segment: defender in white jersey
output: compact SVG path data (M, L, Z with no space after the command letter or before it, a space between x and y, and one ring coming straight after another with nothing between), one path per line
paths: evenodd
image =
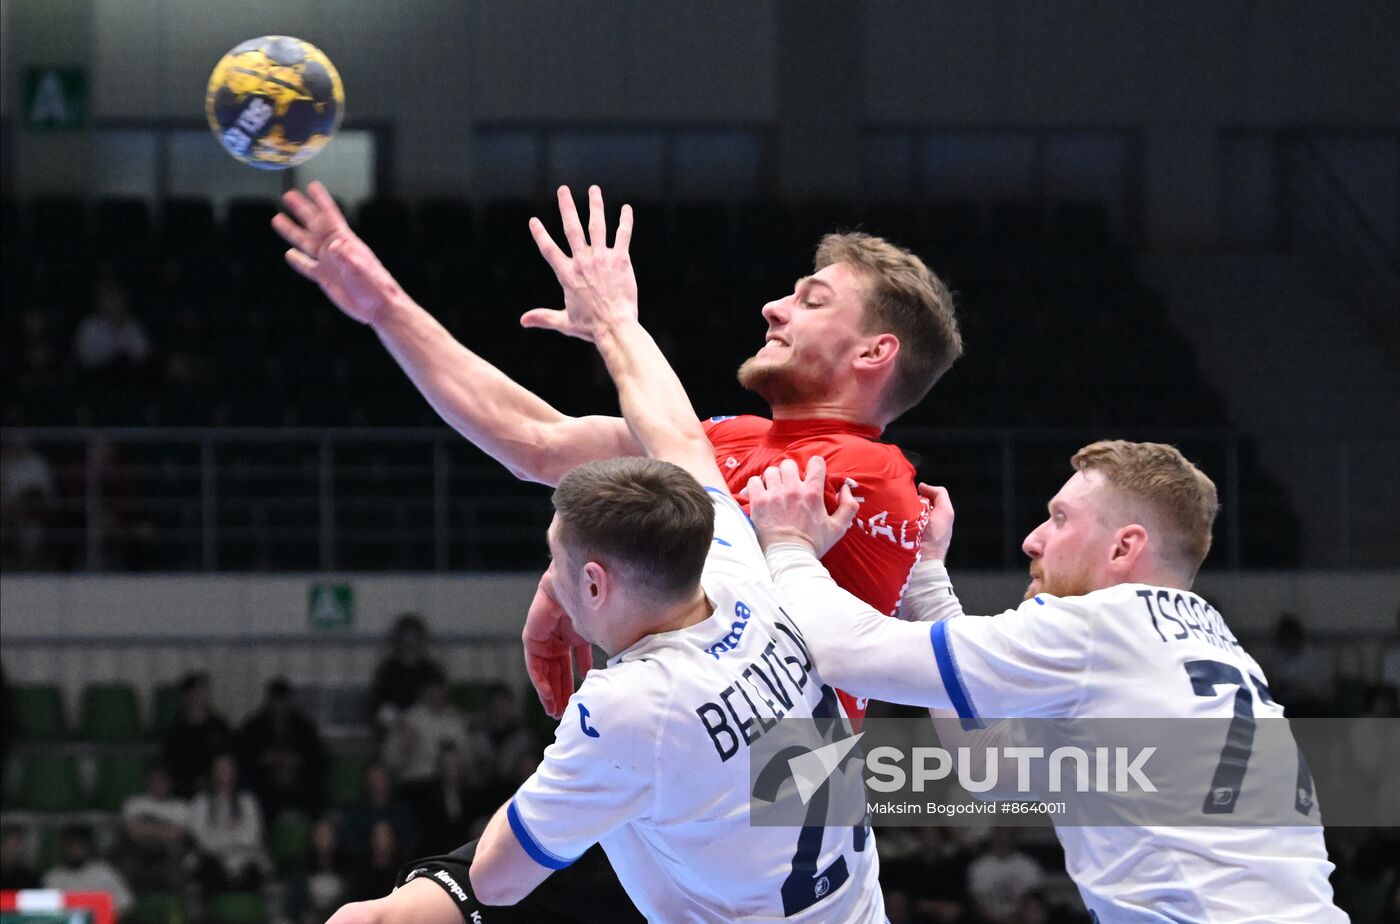
M332 924L455 924L456 919L492 924L492 906L513 905L595 843L601 843L630 897L649 921L718 924L741 920L878 924L885 921L873 837L863 828L757 828L750 826L748 747L784 716L841 719L840 703L815 666L801 632L782 609L751 525L726 488L705 433L661 351L636 321L636 289L627 254L632 212L624 205L615 248L607 248L600 192L590 189L590 246L571 207L563 216L573 256L565 257L534 221L531 228L566 292L567 331L595 342L617 386L624 417L651 459L626 458L583 464L564 477L554 495L556 514L547 534L552 558L531 608L561 610L581 638L608 652L608 668L585 677L537 771L490 820L466 873L443 857L424 862L387 898L340 909ZM841 494L843 509L855 510L848 487Z
M1049 518L1024 541L1033 574L1025 603L993 618L963 615L941 563L951 536L952 508L943 489L920 488L934 503L920 563L905 598L905 614L924 625L885 619L832 583L815 555L845 524L825 512L817 483L802 480L790 461L749 484L751 510L776 580L828 681L860 695L955 712L954 736L968 735L983 718L1283 718L1258 664L1238 642L1217 610L1189 589L1207 551L1216 505L1214 485L1171 446L1115 441L1092 444L1074 455L1075 474L1049 505ZM1291 762L1246 761L1220 764L1216 779L1201 779L1201 792L1224 811L1264 800L1307 826L1257 827L1057 827L1068 869L1096 920L1104 922L1293 922L1319 924L1348 920L1333 904L1329 863L1305 765Z

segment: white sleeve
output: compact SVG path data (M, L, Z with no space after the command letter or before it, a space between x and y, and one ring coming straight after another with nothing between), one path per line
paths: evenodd
M897 613L899 618L912 622L934 623L963 613L963 608L954 591L947 570L942 561L921 559L912 570Z
M649 812L653 796L658 730L656 725L664 707L648 700L658 692L626 683L627 677L607 677L611 674L632 674L628 664L590 673L571 700L558 729L538 768L516 793L507 808L508 825L529 856L541 865L556 870L569 866L591 846L618 827Z
M729 575L736 575L746 579L758 577L766 581L769 577L769 570L752 523L748 516L726 489L706 486L705 491L710 495L714 505L715 519L713 543L705 564L705 572L717 571Z
M1087 687L1092 640L1091 621L1081 598L1061 599L1042 593L1024 602L1020 607L994 617L960 615L933 625L931 634L940 674L952 705L966 727L977 727L983 719L1021 717L1070 717L1076 714Z
M940 680L927 626L886 617L838 586L808 547L792 544L777 544L768 549L766 558L781 597L792 607L788 615L803 634L822 680L853 695L918 706L947 708L951 704Z

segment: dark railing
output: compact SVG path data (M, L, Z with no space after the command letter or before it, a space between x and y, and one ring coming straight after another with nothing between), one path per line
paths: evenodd
M544 560L543 533L551 515L548 488L517 482L500 466L445 428L401 429L41 429L3 431L7 445L29 443L47 461L52 489L38 483L6 505L2 524L7 570L70 571L438 571L528 570ZM1075 449L1105 433L1074 430L892 429L886 436L915 458L922 478L949 486L959 513L956 553L964 566L1020 569L1020 539L1044 517L1045 504L1071 472L1067 461ZM1200 464L1219 484L1222 505L1210 567L1242 567L1260 560L1254 551L1277 538L1279 519L1266 507L1287 502L1260 496L1241 474L1249 444L1234 432L1218 430L1114 431L1112 435L1174 442ZM1328 451L1337 461L1335 490L1341 501L1331 546L1347 553L1327 565L1369 562L1365 525L1367 482L1350 479L1351 460L1375 454L1377 447L1336 440L1298 439L1300 451ZM1379 450L1400 456L1400 440L1391 439Z

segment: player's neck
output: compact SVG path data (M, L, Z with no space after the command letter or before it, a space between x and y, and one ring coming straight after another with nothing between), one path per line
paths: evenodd
M617 641L615 651L608 645L603 646L610 658L631 647L648 636L662 634L690 627L707 620L715 608L698 585L693 595L679 602L664 608L659 612L655 604L646 602L643 609L634 614L634 618L626 620L626 624L635 627L625 637Z
M838 401L811 401L790 403L772 406L771 411L773 420L838 420L863 426L873 426L883 429L884 421L865 411Z

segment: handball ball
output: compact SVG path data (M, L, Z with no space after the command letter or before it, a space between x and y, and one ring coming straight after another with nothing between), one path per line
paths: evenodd
M209 80L206 97L206 115L212 132L231 156L257 169L285 169L307 161L324 148L338 127L344 111L344 92L340 76L323 51L303 40L285 36L266 36L241 43L220 59Z

